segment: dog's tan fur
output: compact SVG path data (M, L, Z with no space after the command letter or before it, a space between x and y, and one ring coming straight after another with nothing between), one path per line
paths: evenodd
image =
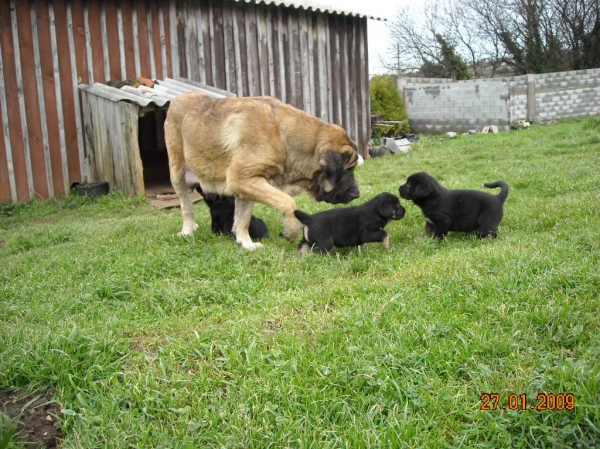
M293 214L296 204L291 196L306 190L315 198L337 187L321 175L330 159L328 153L334 152L343 156L345 170L350 174L356 165L358 156L355 144L341 127L333 125L270 97L230 97L216 99L201 93L193 92L179 95L171 103L165 123L165 137L168 151L171 181L180 200L183 219L182 235L190 235L197 231L192 204L189 198L185 181L186 166L199 178L204 192L236 196L234 226L237 243L250 251L262 245L252 242L248 234L248 227L254 202L264 203L281 212L284 218L283 236L292 242L298 235L301 226Z

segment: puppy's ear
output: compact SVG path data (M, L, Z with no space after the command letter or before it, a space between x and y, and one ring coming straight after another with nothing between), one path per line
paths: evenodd
M386 202L381 202L378 207L378 213L383 217L388 219L392 217L393 217L394 212L392 204L388 201L384 201Z
M419 182L413 191L413 198L418 199L425 198L429 196L432 192L432 190L431 186L427 183L425 183Z

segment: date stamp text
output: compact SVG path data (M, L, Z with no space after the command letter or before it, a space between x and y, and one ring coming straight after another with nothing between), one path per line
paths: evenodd
M526 394L509 394L505 401L499 393L485 393L480 396L481 404L480 409L488 411L495 410L573 410L575 406L575 398L573 394L553 394L541 393L537 395L535 401L529 400Z

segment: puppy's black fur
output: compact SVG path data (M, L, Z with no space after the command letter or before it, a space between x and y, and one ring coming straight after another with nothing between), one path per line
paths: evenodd
M231 196L204 193L196 177L190 173L186 172L186 181L189 189L195 189L203 198L206 204L209 206L211 218L211 229L214 234L223 234L229 236L234 236L232 231L234 219L235 205L235 198ZM252 215L248 230L251 238L255 240L269 238L269 232L267 225L264 221Z
M399 188L400 197L411 201L421 208L426 220L425 229L427 233L432 233L436 239L443 239L449 231L468 232L476 231L478 238L484 238L488 236L496 237L498 233L498 228L503 216L503 205L508 195L509 188L505 181L499 181L483 184L488 188L501 188L500 194L495 195L475 190L450 190L441 186L437 180L427 173L422 172L413 174L407 178L407 182Z
M299 221L305 225L303 238L298 247L300 253L303 254L312 248L317 252L324 254L332 251L333 247L343 247L358 246L368 242L381 242L385 250L389 248L389 235L383 228L392 220L399 220L405 216L405 209L400 204L398 197L390 193L382 193L358 206L334 209L310 215L299 210L294 212Z

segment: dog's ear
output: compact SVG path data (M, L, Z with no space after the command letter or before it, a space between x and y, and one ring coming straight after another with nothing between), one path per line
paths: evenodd
M325 176L319 178L319 183L322 188L326 193L330 193L335 187L333 183ZM319 164L323 173L327 173L328 167L331 164L326 157L320 157Z
M392 218L394 213L393 205L388 201L383 201L379 203L378 209L378 213L383 217L387 219Z
M413 191L413 198L415 199L419 199L428 197L432 192L432 188L429 184L429 183L418 182L416 186Z
M325 147L320 150L319 166L320 168L316 175L316 186L318 190L313 194L316 201L325 201L332 204L341 203L347 203L359 196L358 185L357 187L353 172L356 165L357 153L353 151L346 151L342 153L337 152L330 148Z

